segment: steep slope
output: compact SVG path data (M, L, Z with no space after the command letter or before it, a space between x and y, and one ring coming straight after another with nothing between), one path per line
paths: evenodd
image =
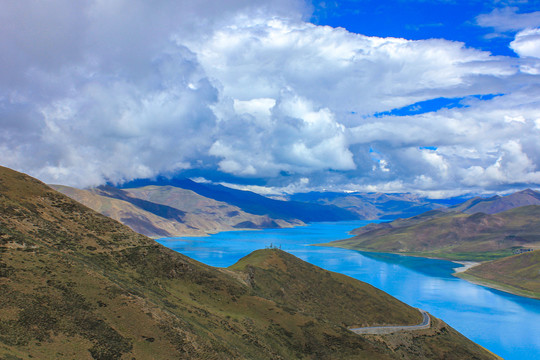
M523 296L533 297L540 299L540 250L536 250L484 263L471 268L464 272L455 275L467 280L491 287Z
M352 238L333 242L328 245L368 251L400 253L423 256L431 256L459 260L489 260L500 257L512 255L513 250L520 247L535 248L540 247L540 206L531 205L514 209L493 215L478 213L471 215L456 213L429 212L413 218L380 224L371 224L367 227L354 230L356 236Z
M540 192L531 189L527 189L522 191L516 192L506 196L495 196L488 198L483 198L477 197L452 207L448 210L463 212L469 214L473 214L477 212L480 212L488 214L493 214L519 207L531 205L540 205Z
M252 229L290 227L304 224L299 221L287 221L280 219L274 219L264 216L249 214L236 207L227 204L203 197L191 191L172 187L157 187L153 186L122 190L108 186L104 186L92 189L82 190L60 185L50 185L55 189L94 210L121 222L136 231L147 236L161 237L198 235L240 229Z
M350 358L389 359L408 357L423 358L462 358L493 359L493 356L435 318L433 327L405 338L359 336L347 330L346 326L377 323L390 324L415 322L416 310L367 285L336 274L330 274L278 250L266 250L255 253L230 269L211 268L166 248L118 223L95 212L25 175L0 167L0 358L9 359L35 358L42 359L270 359L346 359ZM343 290L346 295L335 301L343 308L333 310L331 297L338 297Z
M122 188L126 189L151 185L172 186L193 191L199 195L239 207L244 211L251 214L262 215L266 215L272 218L288 220L293 220L298 219L304 222L353 220L359 219L358 215L352 212L333 205L325 205L295 201L286 201L271 199L261 195L248 191L238 190L220 185L203 183L198 183L188 179L171 179L159 178L155 181L145 180L140 180L125 184Z

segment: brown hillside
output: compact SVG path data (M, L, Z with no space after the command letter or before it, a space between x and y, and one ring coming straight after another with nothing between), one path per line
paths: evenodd
M352 238L333 242L328 245L368 251L401 253L413 255L438 257L459 260L488 260L511 255L514 249L523 247L528 248L540 248L540 206L531 205L517 208L492 215L481 213L477 213L470 215L456 212L448 213L433 211L408 219L399 219L390 223L372 224L352 231L357 235Z
M463 273L456 274L460 277L505 291L521 295L540 299L540 250L537 250L516 255L484 263L478 266L472 268Z
M25 175L0 167L0 359L337 359L363 358L368 359L416 358L489 359L494 357L440 321L430 329L421 331L401 340L395 338L360 336L347 330L346 325L411 322L416 310L367 285L339 275L329 274L278 250L265 250L243 260L231 269L217 269L209 267L168 249L114 221L99 214ZM350 297L336 300L343 309L332 309L332 299L339 296L340 288Z

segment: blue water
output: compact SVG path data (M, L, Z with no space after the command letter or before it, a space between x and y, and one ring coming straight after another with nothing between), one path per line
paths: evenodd
M243 231L225 232L206 237L182 238L164 238L158 240L161 244L211 266L227 267L252 251L274 245L304 260L328 270L342 273L371 284L412 306L421 308L440 318L469 338L505 359L540 359L540 301L512 295L473 284L451 276L452 270L460 265L447 261L409 257L397 255L368 253L335 248L308 246L314 244L350 237L347 232L369 222L363 221L354 222L318 223L303 227L257 231Z

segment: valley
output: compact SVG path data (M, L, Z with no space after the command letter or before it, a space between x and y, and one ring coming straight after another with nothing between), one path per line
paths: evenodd
M0 211L1 251L0 354L5 357L120 359L126 357L151 358L292 358L401 358L412 352L425 358L452 356L490 359L497 358L434 317L432 327L410 335L407 339L361 336L350 332L347 327L419 323L421 317L417 310L371 286L343 275L322 270L282 251L271 249L252 253L228 269L212 268L166 248L111 219L107 218L55 191L35 179L5 168L0 168Z

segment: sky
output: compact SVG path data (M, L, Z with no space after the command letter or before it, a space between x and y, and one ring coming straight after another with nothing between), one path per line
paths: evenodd
M155 0L21 0L0 2L0 164L29 174L46 182L83 188L159 176L192 178L273 194L312 191L414 192L434 197L503 192L540 187L540 2L522 0L392 0L303 1L299 0Z

